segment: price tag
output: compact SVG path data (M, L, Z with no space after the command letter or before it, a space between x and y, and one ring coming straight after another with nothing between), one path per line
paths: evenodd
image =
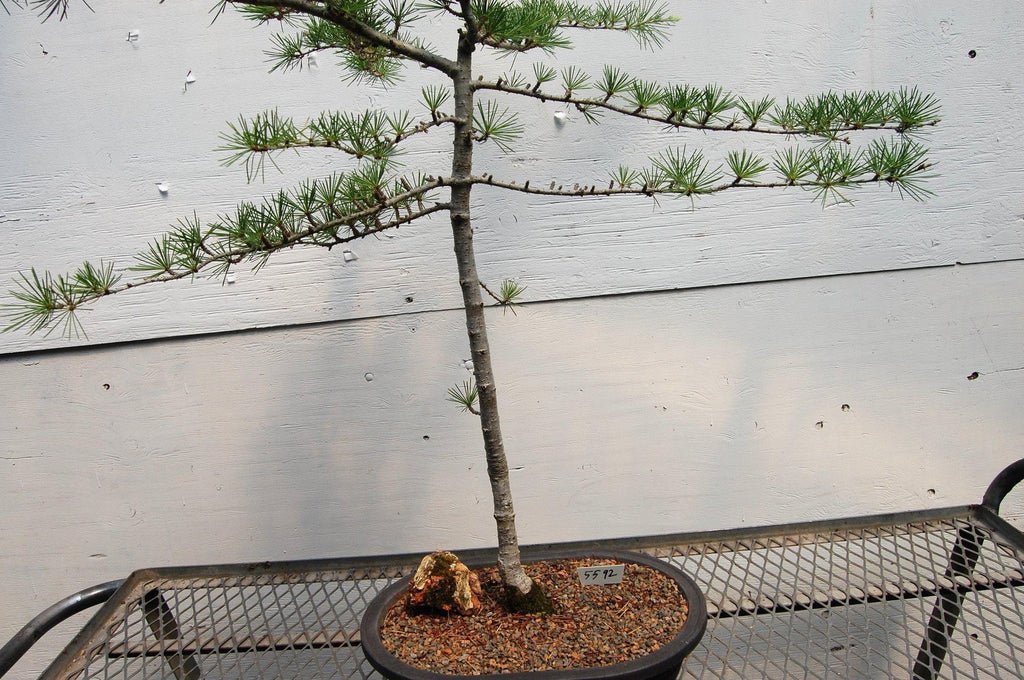
M624 565L620 564L616 565L599 565L584 567L579 567L577 570L579 580L582 585L609 585L618 584L622 582L624 570Z

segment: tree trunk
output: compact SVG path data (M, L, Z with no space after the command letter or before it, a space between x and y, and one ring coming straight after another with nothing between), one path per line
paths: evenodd
M458 47L458 72L454 79L455 125L450 214L455 250L466 317L466 324L479 399L478 409L492 494L498 541L498 568L511 605L518 610L535 609L527 602L538 599L547 602L540 590L522 568L507 463L500 429L495 382L491 363L479 277L476 269L470 208L471 185L468 181L472 171L473 137L472 40L463 32Z

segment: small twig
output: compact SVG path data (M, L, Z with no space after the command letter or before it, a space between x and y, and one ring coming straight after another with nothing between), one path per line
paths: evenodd
M503 305L507 305L508 303L498 296L484 283L480 280L480 285L489 296L495 300L498 304Z

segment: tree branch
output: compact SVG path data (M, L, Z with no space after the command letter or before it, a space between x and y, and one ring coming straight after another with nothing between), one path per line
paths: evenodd
M414 128L405 133L396 136L392 141L397 144L416 134L427 132L430 129L448 123L456 124L460 120L453 115L441 114L437 114L433 120L429 121L422 121Z
M410 113L388 114L373 110L358 114L331 112L322 114L317 118L298 125L290 118L280 116L275 109L254 116L250 119L242 118L236 123L229 123L229 130L220 136L224 144L218 150L230 153L224 161L228 166L244 159L247 176L250 180L263 172L263 157L282 151L304 148L321 148L337 150L359 159L389 160L397 145L411 137L447 123L454 123L458 120L447 114L433 113L432 118L412 126Z
M461 16L466 26L467 36L472 43L476 43L480 41L480 29L479 24L472 10L471 4L470 0L459 0L461 12L456 16Z
M212 268L226 273L229 267L251 258L265 258L276 252L299 245L316 245L329 248L396 228L436 212L451 209L448 203L423 204L422 197L428 192L444 184L445 178L433 178L408 190L380 200L371 206L342 214L331 220L317 221L310 215L304 216L308 226L302 229L290 230L272 240L262 235L250 239L243 245L231 245L233 238L225 236L213 242L209 242L214 225L191 246L195 256L186 267L176 261L167 265L164 272L117 286L118 275L114 275L110 266L97 268L87 263L78 271L66 276L38 275L33 269L31 278L22 273L19 290L11 291L20 304L4 306L11 310L7 315L12 321L4 330L11 330L26 327L32 332L52 327L63 320L67 333L81 329L74 314L80 306L95 300L145 285L193 277L201 271ZM139 259L147 263L166 255L161 249L173 248L172 241L191 231L183 225L183 231L166 235ZM351 225L368 218L374 218L375 224L358 229ZM380 214L389 209L396 211L393 219L379 220ZM343 237L336 232L340 227L350 227L350 232ZM197 222L186 226L196 228L191 234L198 234L199 226ZM411 205L415 201L419 208L414 211Z
M330 242L324 242L308 240L304 237L297 240L295 244L320 246L330 249L336 246L383 232L412 222L433 213L450 209L450 203L436 203L432 205L396 218L364 231L344 237L336 237Z
M542 91L538 85L530 88L512 86L501 78L497 81L475 81L473 85L476 90L492 90L541 100L570 104L585 113L594 109L600 109L639 119L651 121L678 128L718 132L747 132L776 135L819 135L832 136L837 133L867 130L883 130L903 132L912 127L936 126L940 119L935 118L910 126L898 121L875 124L840 124L817 129L790 127L766 126L756 121L749 124L741 123L738 115L734 114L733 120L728 123L717 123L681 118L674 112L656 114L650 111L658 104L647 107L628 107L613 101L610 96L601 99L578 97L570 93L556 94ZM837 141L850 142L847 138L837 138Z
M448 203L437 203L421 210L344 237L336 236L329 242L320 242L307 240L312 236L344 225L352 219L358 219L355 215L310 227L281 242L250 248L238 248L213 254L205 258L195 267L186 271L173 272L139 281L126 283L122 286L110 289L102 293L86 297L79 301L79 305L103 297L153 283L169 282L191 277L205 269L226 263L238 264L251 255L270 254L299 245L315 245L328 248L371 236L398 227L435 212L449 209ZM382 207L377 211L364 212L363 216L371 215L386 208Z
M232 5L259 6L271 5L322 19L340 26L352 34L370 43L451 76L457 71L457 63L425 49L402 40L396 36L383 33L360 21L348 13L335 7L332 3L315 0L274 0L270 3L266 0L221 0Z
M552 182L546 187L531 186L530 180L521 185L516 182L496 179L491 175L469 177L468 183L486 185L533 195L577 197L598 196L639 195L651 197L659 195L688 196L710 195L733 189L769 189L793 187L808 189L839 189L859 185L886 183L897 187L899 181L874 175L833 181L806 180L794 181L761 182L743 181L727 181L699 190L691 190L662 186L634 185L614 186L615 182L599 188L596 184L582 185L576 184L570 189ZM929 169L933 166L929 164L920 166L921 171Z
M480 285L483 290L496 302L501 305L507 304L506 302L492 291L483 281L479 281Z

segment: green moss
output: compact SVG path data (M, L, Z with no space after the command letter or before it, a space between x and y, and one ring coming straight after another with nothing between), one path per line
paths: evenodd
M554 604L535 580L530 591L524 594L516 588L510 587L505 589L505 605L508 611L517 613L530 614L551 614L554 610Z

